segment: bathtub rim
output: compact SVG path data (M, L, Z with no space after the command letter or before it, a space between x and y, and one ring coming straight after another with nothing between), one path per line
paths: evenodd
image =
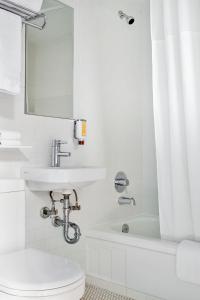
M157 238L145 236L137 234L134 234L117 232L113 229L108 227L114 224L118 224L124 221L124 223L133 221L135 219L145 218L149 218L157 220L158 216L147 215L145 214L141 214L135 216L131 218L127 218L126 221L122 220L117 220L107 223L99 224L93 228L87 230L85 234L86 238L99 239L103 241L111 242L116 243L123 245L132 246L139 248L145 249L158 252L172 255L176 255L176 252L178 243L172 241L162 240L161 238Z

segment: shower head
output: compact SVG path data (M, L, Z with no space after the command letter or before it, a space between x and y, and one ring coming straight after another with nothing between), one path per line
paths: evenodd
M118 13L120 18L123 19L125 18L128 24L131 25L135 22L135 19L131 16L129 16L122 11L119 11Z

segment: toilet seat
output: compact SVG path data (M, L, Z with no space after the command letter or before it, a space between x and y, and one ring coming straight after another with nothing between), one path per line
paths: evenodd
M4 255L0 255L0 291L7 294L25 297L34 297L50 296L68 292L78 288L84 285L85 281L84 273L77 264L72 262L65 258L50 254L34 249L27 249Z

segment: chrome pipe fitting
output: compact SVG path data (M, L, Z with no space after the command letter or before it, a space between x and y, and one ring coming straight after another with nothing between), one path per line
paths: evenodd
M55 216L57 214L57 210L56 209L52 207L51 209L47 207L43 207L40 211L40 216L45 219L50 217L51 216Z
M136 202L134 198L133 197L129 197L121 196L123 197L119 197L118 200L118 204L121 205L131 205L131 204L135 206L136 204Z
M63 204L63 235L66 242L70 244L74 244L78 242L81 236L81 234L80 227L76 224L69 221L69 216L71 211L71 207L69 197L69 195L64 195ZM74 232L73 238L69 236L69 232L70 228L72 228Z
M63 194L63 198L59 200L59 202L63 205L63 219L58 216L58 211L55 207L55 203L58 202L58 200L54 200L53 196L53 192L50 192L50 195L52 206L50 210L48 207L43 207L40 212L40 216L45 219L49 217L53 218L52 219L52 225L55 227L63 227L63 236L65 241L69 244L74 244L78 242L80 240L81 234L80 228L76 223L70 222L70 212L76 210L80 210L81 208L78 202L78 197L76 192L74 189L75 199L76 197L75 203L76 204L72 206L70 202L70 195L68 194ZM70 236L71 228L73 231L72 236Z

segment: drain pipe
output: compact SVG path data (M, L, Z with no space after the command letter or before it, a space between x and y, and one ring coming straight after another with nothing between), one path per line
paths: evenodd
M69 221L69 216L71 211L71 207L69 197L69 195L64 195L64 199L62 200L63 204L63 235L66 242L70 244L74 244L78 242L81 236L81 234L80 227L76 224L72 222ZM69 235L69 230L71 227L74 231L74 236L72 239Z
M54 227L58 227L62 226L63 228L63 236L65 241L69 244L74 244L78 242L80 240L81 234L80 228L76 223L70 222L70 213L71 211L80 210L81 208L78 202L77 192L74 189L73 191L75 195L75 204L73 207L70 203L70 194L63 194L63 199L59 200L54 200L53 196L53 192L50 192L50 196L52 204L50 209L47 207L43 207L40 212L40 216L45 219L51 217L52 219L52 224ZM63 204L63 219L62 219L57 215L58 211L55 206L55 203L58 202L58 201ZM74 230L73 231L72 237L69 236L70 229Z

